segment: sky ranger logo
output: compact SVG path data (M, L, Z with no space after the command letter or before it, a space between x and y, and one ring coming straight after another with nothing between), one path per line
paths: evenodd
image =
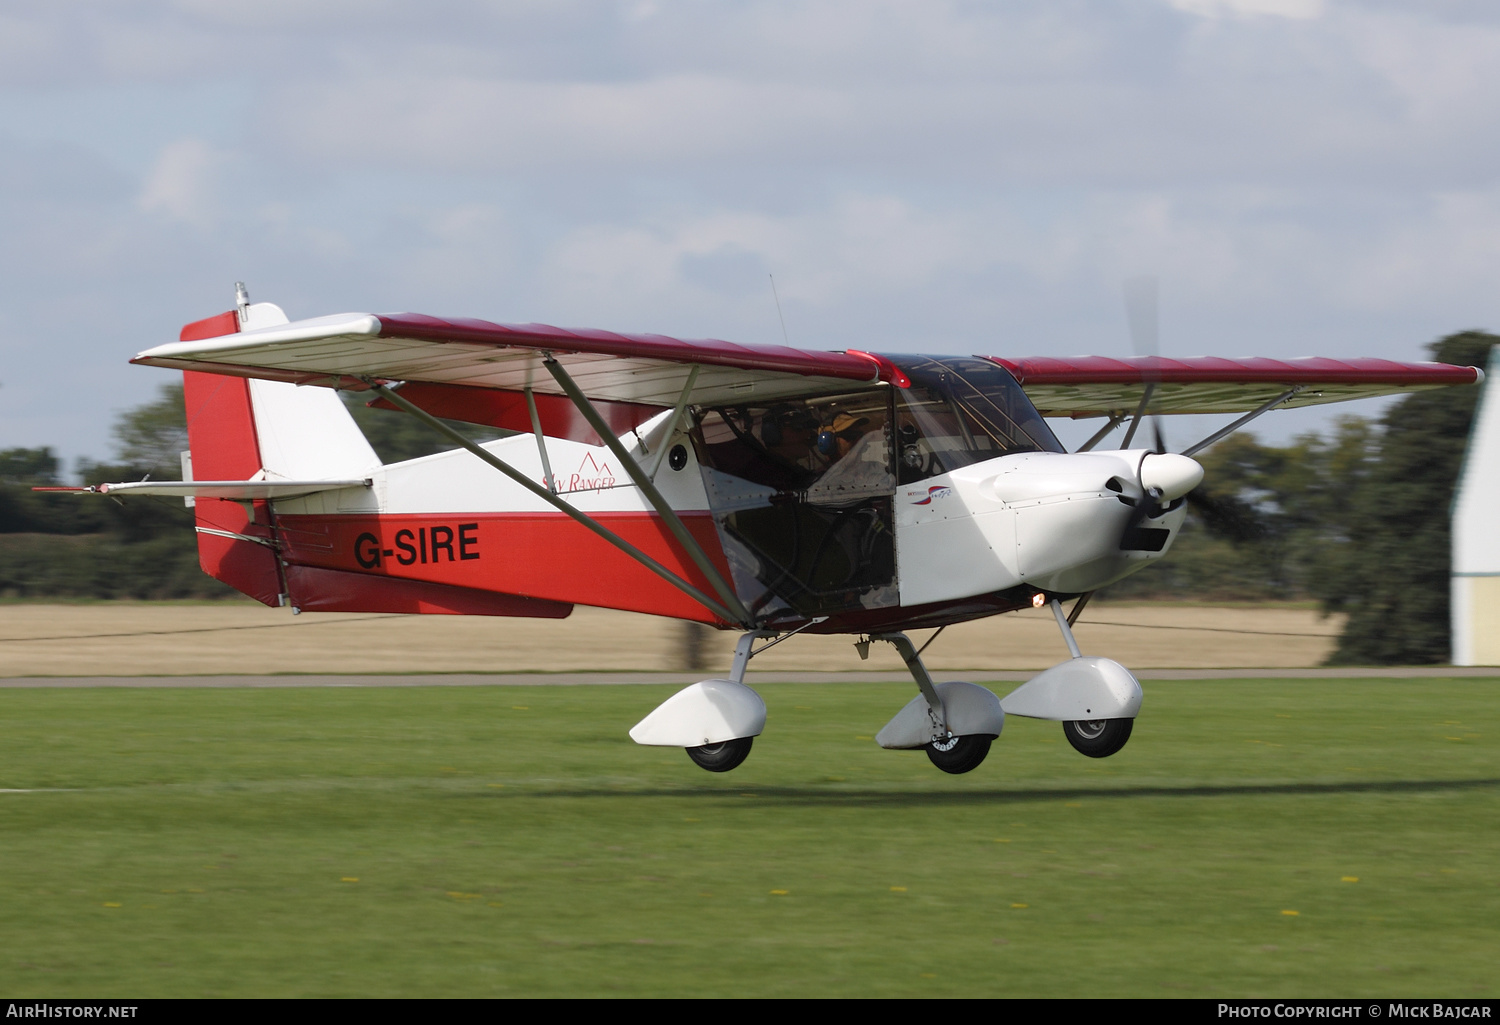
M952 494L952 488L948 486L932 486L927 489L927 496L910 504L921 506L930 504L934 498L945 498ZM920 492L908 492L908 498L915 494L920 494Z
M563 484L562 490L570 492L613 488L616 484L616 477L608 462L596 462L592 453L586 453L578 468Z

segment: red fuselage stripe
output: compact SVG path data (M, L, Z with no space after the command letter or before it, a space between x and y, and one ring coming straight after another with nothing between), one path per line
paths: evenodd
M360 515L278 515L277 525L283 556L290 564L443 584L569 604L581 604L712 622L716 619L694 599L561 513L489 513ZM712 593L712 587L656 514L638 512L594 513L597 521L705 592ZM682 520L727 580L730 573L710 514L685 513Z

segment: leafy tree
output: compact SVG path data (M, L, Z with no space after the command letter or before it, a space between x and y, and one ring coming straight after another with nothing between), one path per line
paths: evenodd
M1332 662L1348 664L1444 663L1450 656L1450 506L1479 393L1477 388L1422 391L1401 400L1384 416L1375 454L1351 474L1350 484L1332 514L1348 541L1322 556L1312 587L1329 612L1347 612L1349 618ZM1458 365L1485 366L1490 349L1500 337L1471 330L1444 338L1428 347L1437 361Z
M60 464L50 447L31 449L23 448L0 450L0 481L45 486L58 484L60 480Z
M30 490L35 486L56 486L61 483L60 464L50 448L12 449L0 451L0 534L36 533L55 534L88 534L107 530L110 522L108 511L72 495L37 493Z
M179 499L137 496L121 501L98 497L32 492L31 487L57 485L62 479L60 462L50 448L0 450L0 595L27 598L65 597L154 599L228 597L236 592L200 571L193 514ZM181 451L188 446L182 384L164 385L156 399L121 413L114 426L115 460L109 463L81 462L78 472L85 482L178 478ZM455 447L406 413L365 408L361 396L347 395L350 410L383 460L393 462ZM504 433L467 424L453 425L475 441L490 440Z
M1308 600L1311 558L1319 551L1329 510L1339 486L1331 469L1338 461L1337 454L1369 434L1368 422L1353 417L1342 420L1332 440L1315 434L1304 435L1286 447L1264 445L1250 432L1232 435L1198 456L1205 469L1205 481L1190 497L1188 520L1166 560L1107 589L1108 597L1165 597L1251 601Z
M1284 448L1263 445L1250 434L1232 435L1199 457L1207 474L1186 528L1163 564L1109 588L1108 596L1268 599L1317 598L1325 612L1349 616L1332 661L1343 664L1405 664L1443 662L1449 657L1450 505L1479 390L1459 388L1414 393L1394 405L1380 421L1341 417L1330 436L1303 435ZM1484 365L1498 337L1474 330L1447 337L1428 347L1437 361L1458 365ZM1203 514L1215 508L1242 508L1254 521L1249 532Z
M116 453L119 463L137 470L137 478L147 474L156 479L178 479L180 468L180 453L188 448L187 425L182 382L161 387L158 398L121 414L112 431L116 444Z
M138 497L123 501L72 494L35 493L30 487L60 483L60 463L49 448L0 450L0 595L28 598L61 597L154 599L224 597L234 592L199 570L192 514L179 499ZM78 470L85 481L134 480L147 476L176 479L180 465L178 452L187 446L181 384L164 387L156 400L122 413L114 428L118 462L105 464L83 461Z

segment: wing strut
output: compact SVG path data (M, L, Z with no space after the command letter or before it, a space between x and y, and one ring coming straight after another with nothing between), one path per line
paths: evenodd
M1155 381L1148 381L1146 385L1130 426L1121 445L1121 450L1127 450L1131 443L1137 430L1143 419L1155 388Z
M487 464L498 470L537 497L547 502L688 595L722 619L752 629L750 617L736 601L743 616L737 616L687 581L546 488L541 487L505 462L379 382L367 380L372 390L383 398L417 418ZM614 438L613 433L606 428L602 433L605 438Z
M668 444L681 419L701 369L701 365L694 365L691 369L678 402L665 428L662 443L659 447L648 476L654 482L664 457L669 448Z
M753 618L685 525L649 477L626 451L618 438L561 365L547 352L544 356L544 365L613 454L660 515L673 535L686 550L699 569L711 583L724 605L734 613L732 619L749 625Z
M1297 384L1280 395L1184 450L1180 454L1186 456L1191 456L1293 397L1305 388Z
M1117 412L1110 415L1107 424L1075 451L1080 452L1086 452L1092 450L1109 433L1114 430L1125 417L1125 413Z
M529 385L523 389L543 471L543 480L549 490L555 493L559 490L552 472L544 435L532 389Z

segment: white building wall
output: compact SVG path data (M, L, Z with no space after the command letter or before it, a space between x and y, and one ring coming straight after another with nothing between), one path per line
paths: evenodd
M1453 504L1452 523L1452 581L1451 586L1452 660L1456 665L1500 665L1500 393L1496 392L1496 376L1500 371L1500 346L1491 355L1483 392L1475 416Z

